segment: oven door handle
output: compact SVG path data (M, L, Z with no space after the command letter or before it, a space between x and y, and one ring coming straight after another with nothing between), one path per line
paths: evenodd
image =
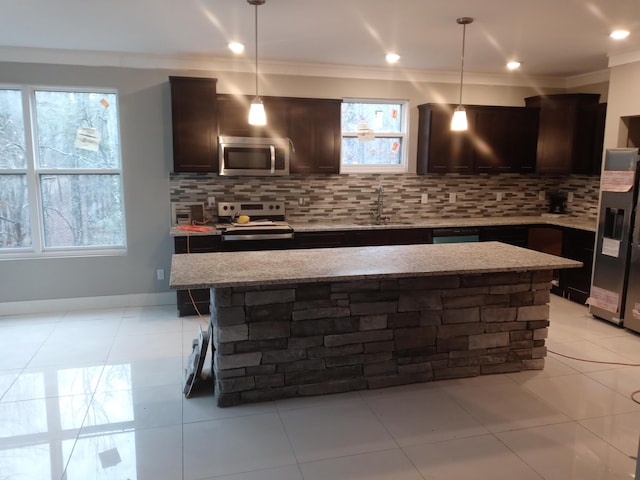
M270 173L273 174L275 173L275 168L276 152L275 147L274 145L270 145L271 162L271 166Z
M232 234L222 234L222 241L244 241L267 240L278 240L293 239L294 235L293 232L284 234L280 233L272 234L240 234L236 235Z

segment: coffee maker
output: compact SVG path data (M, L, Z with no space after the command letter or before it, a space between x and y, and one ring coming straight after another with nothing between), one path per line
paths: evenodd
M560 214L565 214L567 206L567 192L551 192L549 196L549 213Z

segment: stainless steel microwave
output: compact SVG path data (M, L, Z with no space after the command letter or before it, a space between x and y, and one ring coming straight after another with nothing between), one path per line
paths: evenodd
M219 136L219 174L232 176L241 175L250 176L289 175L290 140L285 138L243 137Z

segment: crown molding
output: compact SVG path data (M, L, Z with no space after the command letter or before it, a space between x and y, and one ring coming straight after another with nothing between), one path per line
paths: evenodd
M247 58L233 59L213 58L201 56L186 57L182 56L149 55L108 52L85 51L15 47L0 47L0 61L24 63L33 63L149 69L212 71L219 71L241 73L254 73L253 63ZM387 67L362 67L345 65L260 61L260 70L262 74L306 76L413 82L430 83L459 83L459 72L405 69L396 65ZM528 76L519 71L500 74L465 72L465 79L468 83L479 85L564 88L608 81L608 75L603 71L569 77L545 76Z
M572 76L565 79L565 88L572 88L595 84L600 83L605 83L609 82L610 76L610 70L608 69L601 70L589 73Z
M616 55L609 56L609 67L612 67L624 65L630 63L640 62L640 51L632 51L634 52L629 52Z

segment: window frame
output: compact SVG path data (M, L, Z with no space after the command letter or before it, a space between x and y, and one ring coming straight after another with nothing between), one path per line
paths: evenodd
M408 169L409 119L409 112L410 104L409 100L403 99L385 99L363 98L343 98L343 104L348 103L371 104L401 104L401 132L373 132L375 138L401 138L401 152L400 159L401 163L397 165L379 164L369 164L363 165L343 164L342 153L340 161L340 173L407 173ZM342 126L342 117L341 120L341 143L344 138L355 138L358 134L357 132L345 131Z
M28 84L4 84L0 84L0 90L20 90L22 97L22 111L24 128L26 165L23 169L0 169L0 175L24 175L26 179L29 216L31 231L31 246L23 247L0 248L0 260L11 259L51 258L64 257L125 256L127 251L126 206L124 193L124 181L121 126L121 117L118 90L114 88L40 85ZM115 104L117 111L117 125L119 166L115 168L60 168L40 167L38 158L35 91L109 94L115 95ZM122 244L118 245L49 247L45 246L45 224L41 191L41 178L47 175L59 176L72 175L118 175L120 179L120 195L122 207Z

